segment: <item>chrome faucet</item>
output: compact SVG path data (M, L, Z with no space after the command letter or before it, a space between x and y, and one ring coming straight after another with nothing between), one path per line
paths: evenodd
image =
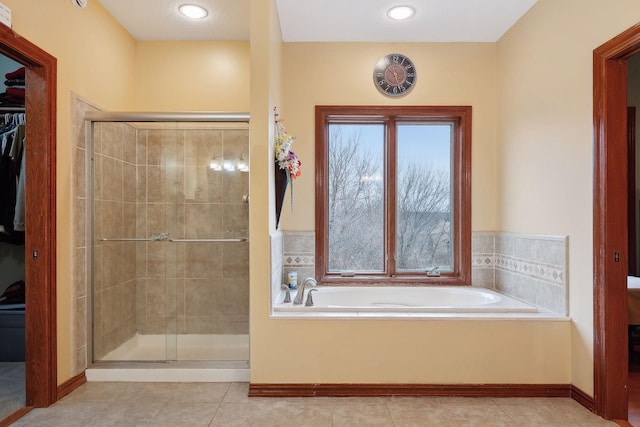
M293 302L294 305L298 305L302 304L304 296L304 293L307 282L311 282L311 286L315 286L317 285L317 281L313 278L306 278L299 287L298 292Z

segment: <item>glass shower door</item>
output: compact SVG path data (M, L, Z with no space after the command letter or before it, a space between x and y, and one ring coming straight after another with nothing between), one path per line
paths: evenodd
M241 124L170 122L92 122L91 142L89 146L93 237L92 257L93 299L93 361L150 361L211 360L248 362L249 270L248 249L248 126Z
M166 188L167 198L173 198L174 204L167 203L165 217L169 239L166 253L167 309L170 314L167 338L167 356L172 360L248 360L248 302L249 298L248 255L248 161L248 129L238 129L219 125L183 124L176 130L175 145L170 150L175 156L175 163L166 167L166 181L172 189Z

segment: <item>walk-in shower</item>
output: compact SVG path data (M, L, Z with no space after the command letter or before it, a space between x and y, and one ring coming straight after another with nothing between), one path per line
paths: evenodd
M249 349L249 249L248 245L249 143L248 114L218 113L87 113L86 120L88 215L92 304L91 311L91 358L93 367L122 366L121 362L163 362L154 366L194 366L214 368L248 369Z

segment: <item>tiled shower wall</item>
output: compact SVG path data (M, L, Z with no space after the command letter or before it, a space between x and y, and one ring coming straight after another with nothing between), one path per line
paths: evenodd
M136 238L146 238L166 232L173 238L191 239L248 238L248 205L242 198L248 194L248 173L236 171L214 171L208 166L215 155L230 159L241 157L248 159L248 130L204 129L200 130L172 129L138 129L137 208ZM184 333L189 334L248 334L249 304L249 267L248 242L167 242L156 241L138 243L136 255L137 263L136 293L137 309L137 331L142 334Z
M135 182L136 160L135 150L136 138L136 130L125 123L94 123L94 162L95 166L94 195L94 233L95 237L93 273L94 357L100 358L134 335L136 331L136 271L135 242L109 241L102 241L103 238L116 239L135 237L136 199L135 188L130 183Z
M496 290L525 301L540 308L562 315L568 315L568 282L567 278L568 240L566 236L549 236L491 232L473 232L472 237L472 285ZM305 278L315 276L315 232L283 232L282 269L274 270L282 273L278 280L285 284L287 272L298 271L299 282Z
M210 172L208 166L214 153L248 159L248 129L198 131L176 130L180 135L174 146L161 148L156 144L161 138L125 124L97 124L96 177L113 171L116 177L97 182L96 225L96 237L148 237L149 232L171 232L173 238L248 237L248 206L241 197L248 193L248 174L239 172ZM100 242L95 249L96 299L94 310L96 356L100 357L135 333L163 333L177 330L181 333L248 333L249 277L248 243L172 243ZM91 311L85 226L88 220L86 183L84 117L86 111L101 111L96 106L72 94L73 181L73 268L72 357L69 362L73 374L82 373L87 367L87 327ZM137 134L144 140L138 146L129 138ZM158 280L160 270L169 273L169 277ZM109 137L109 142L103 144L103 137ZM172 153L176 155L173 160L167 156Z
M70 368L73 376L82 372L87 368L87 316L89 304L87 298L88 269L86 240L87 200L85 173L86 146L85 146L84 119L85 113L89 111L99 111L96 107L72 93L71 102L71 132L73 151L72 158L73 162L72 177L73 207L72 211L73 219L73 234L72 275L73 285L71 289L74 308L72 312L72 331L71 338L72 342Z

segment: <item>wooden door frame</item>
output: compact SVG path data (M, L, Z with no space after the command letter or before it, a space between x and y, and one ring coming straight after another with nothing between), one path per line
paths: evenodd
M26 407L47 407L57 400L56 285L56 107L57 59L15 33L10 28L0 25L0 53L26 66L26 166L26 236L25 240L26 308L25 331L26 359L25 363Z
M637 230L636 181L636 137L635 139L636 131L636 106L627 106L627 163L628 167L627 172L628 179L627 180L628 185L627 189L628 199L627 197L628 239L628 251L629 275L637 275Z
M628 265L627 206L627 59L640 51L640 23L593 50L594 167L594 198L593 202L594 264L594 411L607 419L628 419L627 380L628 376L627 331L627 269Z

